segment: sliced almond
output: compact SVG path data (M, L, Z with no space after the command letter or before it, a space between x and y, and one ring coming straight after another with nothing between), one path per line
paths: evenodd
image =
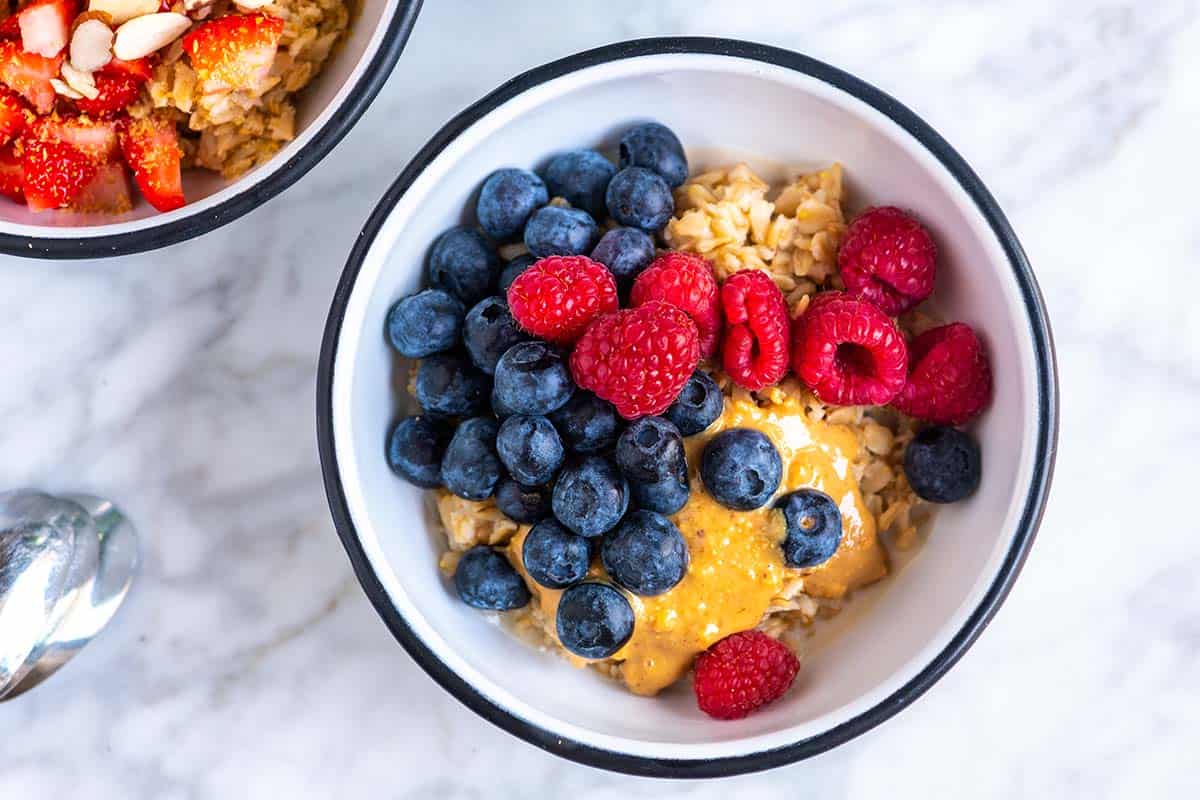
M105 13L111 18L113 25L119 25L137 17L152 14L159 11L160 5L160 0L89 0L88 11Z
M162 12L137 17L126 22L116 29L113 52L116 57L124 61L134 60L148 55L170 44L187 31L192 22L186 15L170 12Z
M99 93L91 73L82 71L73 66L70 62L63 62L61 70L63 78L70 87L87 99L95 99Z
M63 81L57 78L52 78L48 80L57 93L64 97L77 100L83 98L83 95L73 89Z
M86 72L94 72L111 62L114 33L110 27L98 19L89 19L77 25L72 36L69 53L70 63L79 70Z
M235 4L239 9L250 10L255 10L263 8L273 4L275 0L235 0Z

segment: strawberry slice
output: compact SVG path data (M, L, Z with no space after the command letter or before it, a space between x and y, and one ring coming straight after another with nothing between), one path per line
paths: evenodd
M62 117L55 115L39 118L32 126L33 138L45 141L66 142L98 165L105 164L116 159L120 152L117 121L96 119L86 116Z
M0 146L6 145L17 137L27 128L30 121L34 116L20 96L3 86L0 86Z
M123 61L114 57L108 64L101 69L98 73L112 76L125 75L132 77L140 83L148 81L153 76L153 65L149 56L130 61Z
M9 145L0 149L0 194L20 203L25 203L23 187L23 173L21 159L15 152L13 146Z
M0 22L0 39L14 39L19 40L21 36L19 21L19 15L13 14Z
M183 36L183 48L206 91L248 89L254 87L266 77L273 62L284 27L284 20L261 13L229 15L203 24Z
M175 123L157 116L142 119L124 121L121 129L120 144L125 160L132 170L139 189L148 202L157 210L165 212L179 208L185 203L181 174L181 152Z
M102 71L92 75L99 94L94 98L79 98L74 101L75 105L80 111L97 118L112 117L125 110L140 98L142 82L132 75L126 74L106 74Z
M34 0L17 14L21 38L25 52L41 55L47 58L52 58L61 54L68 42L71 25L77 14L76 0Z
M75 199L95 176L99 168L94 161L71 145L61 141L51 141L32 139L24 142L22 162L24 196L31 210L36 211L65 207Z
M34 108L40 114L49 114L56 104L56 93L49 79L57 77L63 60L62 54L53 58L49 58L22 50L21 43L10 40L0 40L0 82L22 95Z
M113 161L99 168L95 176L81 191L71 203L71 209L83 212L100 212L114 214L124 213L132 209L132 199L127 172L124 164L119 161Z

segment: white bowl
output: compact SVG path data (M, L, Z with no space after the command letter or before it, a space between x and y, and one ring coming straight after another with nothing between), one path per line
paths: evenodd
M454 119L416 157L379 204L351 256L332 305L321 356L318 397L319 443L332 514L359 579L398 640L443 687L484 717L542 748L588 764L645 775L714 776L766 768L819 753L872 727L910 703L953 665L998 609L1029 551L1048 490L1056 436L1056 379L1048 322L1033 276L1011 228L979 179L943 139L898 102L845 73L792 52L724 39L655 39L603 47L534 70L508 83ZM896 203L916 209L935 233L942 254L936 301L949 315L974 325L988 343L996 378L995 403L974 428L983 446L983 486L971 500L940 511L924 549L876 590L887 602L857 597L806 660L797 687L780 701L739 722L715 722L698 711L686 685L654 699L631 696L615 684L525 645L459 600L436 568L444 543L421 492L399 481L385 464L383 438L400 411L395 360L382 335L385 314L392 302L422 285L425 254L439 231L467 219L481 179L501 165L539 166L554 152L583 145L613 150L619 131L645 118L660 120L678 132L696 167L743 157L759 163L816 166L839 160L846 166L852 204Z
M31 212L25 205L0 197L0 253L41 258L92 258L118 256L162 247L202 235L260 206L298 180L328 154L360 118L391 73L411 31L422 0L358 0L348 33L315 79L298 97L295 138L270 160L230 182L217 174L194 169L184 174L184 186L188 204L173 212L159 213L135 193L135 208L123 215L61 211Z

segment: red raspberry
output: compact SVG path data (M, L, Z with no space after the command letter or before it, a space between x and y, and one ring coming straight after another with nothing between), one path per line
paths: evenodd
M911 215L895 207L878 207L867 210L848 226L838 257L840 274L849 293L869 300L889 315L896 316L914 307L932 293L935 280L936 247L928 231Z
M711 717L727 720L739 719L782 696L791 685L800 667L800 661L787 646L756 629L732 634L718 642L697 658L694 673L694 688L699 708Z
M907 371L907 350L904 340L892 319L871 303L839 292L826 292L815 296L806 311L794 321L792 333L792 366L796 373L823 402L838 405L884 405L891 401L904 385Z
M618 309L618 300L615 279L605 266L584 256L550 256L533 263L514 280L507 292L508 303L514 318L522 328L536 336L560 345L568 345L580 337L592 321L601 315Z
M643 305L600 317L587 330L577 343L570 357L571 372L577 384L614 404L619 414L627 419L660 414L673 403L699 363L699 346L696 326L687 314L673 305L659 301L649 301Z
M961 425L980 413L989 405L992 391L992 377L989 363L980 341L973 330L963 323L954 323L927 331L914 339L910 347L911 372L905 385L891 403L895 408L915 418L943 425Z
M718 343L722 324L717 284L708 261L696 254L673 251L659 256L635 279L630 296L630 305L637 307L650 300L661 300L675 305L691 316L698 329L702 357L706 358L712 355Z
M786 373L789 365L789 334L790 322L786 301L782 293L766 273L758 270L745 270L728 277L721 286L721 300L727 326L722 351L723 367L736 384L750 391L756 391L779 382Z

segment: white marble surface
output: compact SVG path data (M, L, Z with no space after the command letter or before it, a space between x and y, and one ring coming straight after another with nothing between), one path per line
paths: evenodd
M1200 541L1191 502L1200 437L1200 319L1195 187L1199 182L1200 20L1196 3L1044 0L813 3L609 0L605 2L430 0L396 73L367 116L333 155L285 195L229 227L179 247L116 262L55 264L6 259L0 267L0 341L5 378L0 387L0 484L86 489L118 498L145 533L145 573L118 623L46 687L0 707L0 798L179 799L266 797L506 798L717 797L1143 797L1198 796L1200 779L1192 761L1200 734ZM624 38L659 33L726 34L781 44L843 66L900 97L945 134L988 181L1023 238L1052 310L1062 375L1063 422L1057 482L1039 542L1006 607L963 662L910 710L849 745L802 765L718 783L674 784L605 774L550 757L482 722L435 686L392 640L353 579L326 510L315 449L313 386L320 330L337 276L360 225L395 173L443 121L506 77L570 51Z

